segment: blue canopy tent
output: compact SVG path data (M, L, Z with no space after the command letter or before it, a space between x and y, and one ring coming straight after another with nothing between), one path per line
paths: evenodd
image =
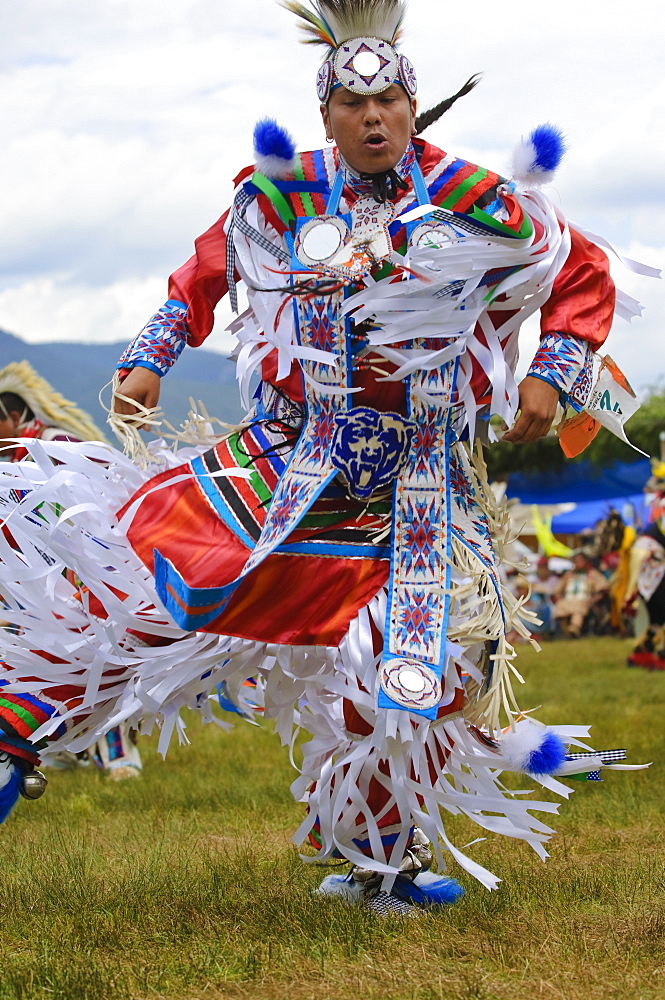
M577 534L588 528L593 528L598 521L606 517L612 507L617 510L622 517L625 523L634 524L636 519L638 523L643 523L646 511L646 496L642 493L632 495L598 500L586 501L576 504L573 510L558 515L553 518L551 528L554 535L571 534Z
M624 501L641 494L652 473L651 465L648 458L631 463L616 463L601 470L594 467L587 461L569 463L556 470L532 473L511 473L506 491L509 498L517 498L523 504L541 504L574 503L579 505L589 502L610 501L615 508L620 510ZM600 517L607 508L603 507Z
M587 461L571 462L558 469L541 472L521 472L511 473L506 492L507 497L517 499L523 505L575 504L574 509L554 517L550 528L555 535L573 535L592 527L613 508L619 512L626 523L643 523L647 512L643 488L652 473L650 460L644 459L631 463L615 463L603 469L596 468Z

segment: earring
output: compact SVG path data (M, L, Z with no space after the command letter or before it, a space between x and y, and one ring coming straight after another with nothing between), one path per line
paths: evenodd
M332 137L326 136L326 142L328 143L332 143L334 142L334 138Z

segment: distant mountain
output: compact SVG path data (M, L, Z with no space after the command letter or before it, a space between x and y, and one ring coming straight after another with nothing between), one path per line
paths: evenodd
M98 400L99 391L111 378L119 357L126 346L124 342L98 345L61 342L30 344L16 336L0 330L0 368L11 362L26 360L63 395L85 409L99 425L103 425L104 415ZM185 350L171 372L162 379L160 403L169 421L177 427L184 419L188 411L190 397L203 402L209 414L229 423L236 423L242 415L235 378L235 365L222 355L198 348Z

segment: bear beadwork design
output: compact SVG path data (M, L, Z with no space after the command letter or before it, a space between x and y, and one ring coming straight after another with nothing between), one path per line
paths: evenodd
M378 490L389 485L398 474L406 459L415 431L415 424L395 412L382 413L367 407L359 407L335 416L337 429L331 457L333 465L342 473L348 487L349 494L356 499L367 500Z

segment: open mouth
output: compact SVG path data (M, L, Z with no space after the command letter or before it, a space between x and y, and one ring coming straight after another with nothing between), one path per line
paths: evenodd
M385 137L378 132L367 137L364 141L364 145L372 149L381 149L387 145L387 141Z

